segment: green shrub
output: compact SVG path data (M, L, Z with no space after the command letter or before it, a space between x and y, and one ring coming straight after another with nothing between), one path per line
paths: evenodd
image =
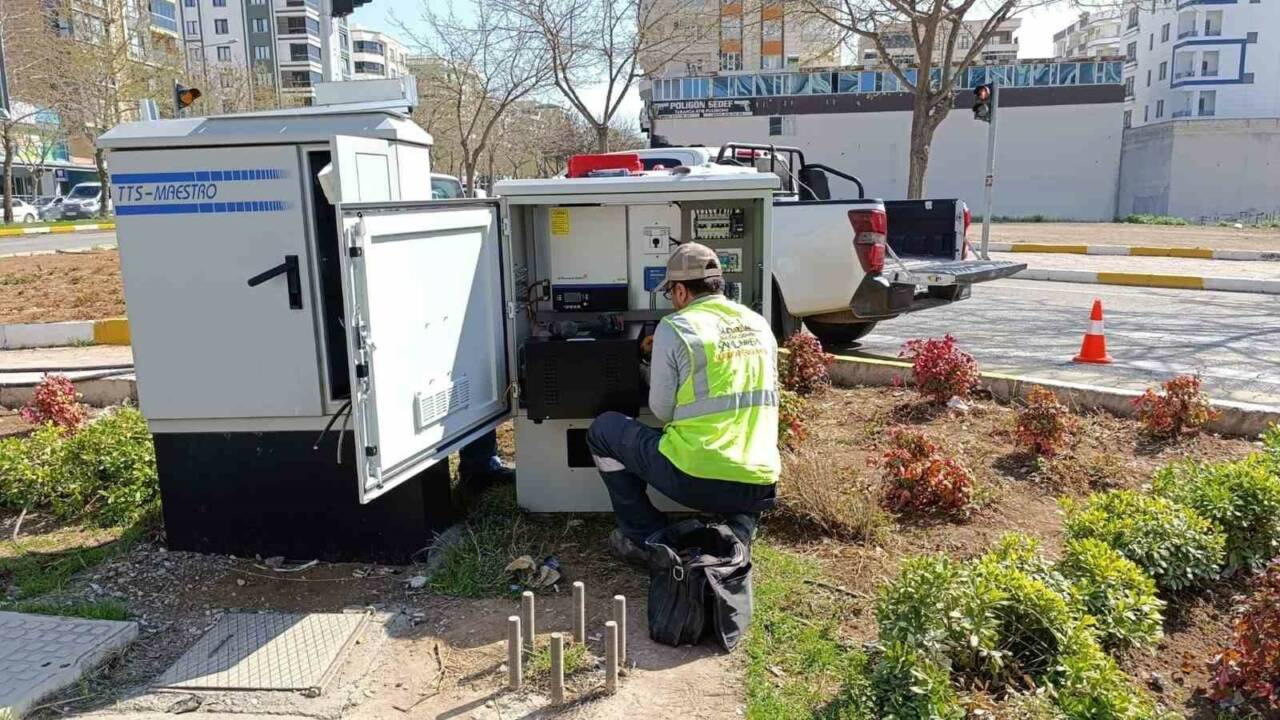
M906 643L894 642L887 645L873 672L872 684L882 720L963 720L966 715L950 682L949 673L945 666Z
M1042 547L1038 540L1020 533L1011 532L1001 536L994 547L982 556L981 560L1012 568L1044 583L1071 603L1076 605L1073 586L1043 554Z
M1125 490L1094 494L1082 502L1066 498L1060 501L1066 516L1065 527L1068 540L1096 539L1108 545L1132 561L1153 578L1161 588L1174 591L1199 584L1217 577L1223 561L1225 538L1211 524L1192 509L1179 506L1164 498Z
M1068 542L1062 560L1056 565L1062 575L1072 582L1075 594L1084 611L1094 618L1099 639L1106 647L1115 649L1154 646L1162 636L1162 612L1166 604L1157 597L1155 582L1135 564L1101 541L1092 538Z
M67 435L53 424L46 424L24 438L11 437L0 440L0 505L41 509L61 518L79 518L106 525L124 524L137 519L153 506L158 497L154 449L145 420L135 408L123 407L102 415L73 435Z
M1183 226L1189 225L1185 219L1175 216L1144 214L1131 214L1121 218L1120 222L1131 224L1156 225Z
M1167 466L1157 473L1154 480L1154 492L1172 501L1191 508L1215 526L1226 538L1226 562L1228 569L1259 569L1280 552L1280 477L1273 462L1265 455L1258 454L1237 462L1202 464L1188 462Z
M1064 655L1054 688L1057 707L1068 720L1156 720L1173 717L1158 710L1149 696L1133 685L1126 674L1120 670L1115 661L1100 649L1096 643L1083 642L1071 652Z

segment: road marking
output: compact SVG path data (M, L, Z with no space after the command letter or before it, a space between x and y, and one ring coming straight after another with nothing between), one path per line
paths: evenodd
M1108 272L1097 272L1097 283L1134 286L1176 288L1204 290L1204 278L1197 276L1166 275L1147 273Z

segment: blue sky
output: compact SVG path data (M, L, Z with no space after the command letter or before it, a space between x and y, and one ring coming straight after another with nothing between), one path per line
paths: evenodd
M1052 57L1052 35L1072 22L1079 11L1066 2L1057 2L1022 15L1023 21L1019 35L1022 55L1028 57ZM386 32L407 43L407 39L395 22L396 18L411 27L419 24L422 5L428 0L373 0L368 4L357 9L351 19L353 23L365 28ZM631 119L637 118L642 108L638 95L634 89L619 111L620 116ZM604 99L598 96L597 104ZM410 47L413 53L417 48Z

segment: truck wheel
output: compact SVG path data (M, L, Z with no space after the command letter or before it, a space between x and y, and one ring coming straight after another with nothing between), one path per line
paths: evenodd
M821 342L824 347L841 346L850 345L870 333L877 323L873 322L845 323L832 323L818 322L806 320L805 325Z
M782 343L793 334L801 329L801 319L788 313L783 297L775 280L773 284L772 299L772 311L771 326L778 342Z

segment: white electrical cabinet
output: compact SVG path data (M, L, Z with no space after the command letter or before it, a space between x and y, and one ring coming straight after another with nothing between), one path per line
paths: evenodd
M108 150L126 299L131 324L140 406L153 429L169 543L178 549L333 559L404 560L452 518L446 457L508 419L517 418L518 502L538 511L608 511L608 498L586 452L585 430L598 412L617 409L651 421L639 365L643 339L671 307L656 290L672 248L703 231L704 242L738 259L725 279L738 286L740 300L770 318L770 210L777 177L743 168L702 167L629 176L502 181L493 200L430 200L430 136L390 104L367 103L264 113L122 124L99 139ZM705 218L733 220L712 237Z

